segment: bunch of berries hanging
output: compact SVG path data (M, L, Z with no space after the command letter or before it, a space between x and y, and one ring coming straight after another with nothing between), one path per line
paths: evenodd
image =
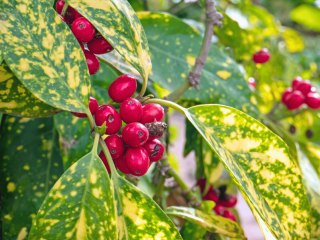
M109 52L113 50L113 48L107 40L101 36L101 35L87 19L82 16L79 12L70 6L69 5L64 16L60 17L70 26L73 33L77 39L84 53L89 71L90 75L96 74L100 67L99 59L94 54L104 54ZM57 13L62 15L62 11L65 4L64 0L58 0L55 5Z

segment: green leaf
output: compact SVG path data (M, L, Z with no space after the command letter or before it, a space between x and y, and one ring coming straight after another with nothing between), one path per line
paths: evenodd
M265 126L246 114L229 107L218 105L211 105L207 104L193 107L185 110L186 116L197 129L215 152L216 152L245 198L261 226L264 233L272 234L275 239L310 239L310 227L309 216L310 206L302 183L301 172L294 160L291 159L287 145L276 135Z
M320 25L318 24L320 21L320 9L314 6L309 5L305 4L302 4L292 10L290 14L291 19L299 24L300 24L309 29L312 30L320 32Z
M214 214L209 214L202 211L191 208L183 207L170 207L166 209L166 213L173 216L180 217L198 225L199 225L206 230L210 232L216 233L233 238L246 239L244 235L243 231L239 224L235 222Z
M300 33L295 30L291 28L284 28L284 30L282 32L282 36L285 42L287 50L292 53L300 52L304 50L304 42L303 38L300 34Z
M15 75L29 91L33 93L40 100L54 107L70 111L80 112L84 112L88 103L88 95L90 91L90 79L84 55L76 39L68 27L61 19L59 15L53 9L50 1L39 0L22 2L17 0L3 1L0 4L0 17L1 47L3 51L3 57L10 68Z
M118 53L131 65L140 73L145 82L147 81L151 70L151 64L148 43L143 29L139 20L134 11L126 0L98 0L94 1L88 0L67 0L68 3L75 8L93 24L103 37L107 39Z
M62 161L58 148L57 134L53 126L53 122L52 118L35 119L19 118L4 115L2 120L0 135L0 175L1 209L2 235L1 239L24 239L30 229L32 220L35 216L42 202L50 188L63 172Z
M117 226L115 205L114 198L112 194L112 185L107 172L96 152L97 148L92 151L70 167L55 184L47 196L40 209L31 230L29 239L113 239L117 239Z
M301 148L304 152L304 153L309 160L313 168L316 172L319 177L320 177L320 146L315 144L309 143L302 145L301 143Z
M14 75L4 63L0 67L0 111L7 114L20 116L25 117L46 117L54 114L60 111L46 104L38 99L26 88L21 83Z

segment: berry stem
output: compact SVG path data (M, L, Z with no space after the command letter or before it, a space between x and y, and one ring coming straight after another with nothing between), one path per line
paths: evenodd
M98 147L99 141L100 136L99 133L95 133L94 136L93 150L96 152L98 151Z
M183 114L185 114L185 109L181 106L177 104L174 102L162 99L154 98L152 99L148 99L150 100L145 101L145 103L157 103L163 106L170 107L182 113Z
M68 3L65 2L65 3L61 12L61 16L64 17L67 11L68 7Z
M139 98L143 97L147 89L148 79L144 80L146 79L143 79L142 87L139 94L138 98Z
M185 82L179 87L170 94L166 98L172 101L177 101L183 94L186 91L191 87L197 88L199 86L201 74L208 56L210 48L212 41L213 31L214 25L221 26L222 22L221 21L223 16L219 13L215 7L215 4L213 0L206 0L205 5L206 17L205 32L201 48L198 56L193 67L190 72Z

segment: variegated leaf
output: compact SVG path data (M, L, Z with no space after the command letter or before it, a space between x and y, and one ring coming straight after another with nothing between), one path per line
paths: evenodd
M29 239L110 239L112 240L117 239L117 224L114 198L112 192L112 185L105 167L96 153L97 148L92 151L70 167L55 184L47 196L38 213L33 224L30 234Z
M0 6L0 31L2 40L1 45L4 59L12 71L28 90L34 94L37 98L54 107L70 111L84 112L88 102L88 95L90 91L90 79L85 59L78 42L68 27L54 10L48 1L43 0L25 1L11 0L13 1L1 1Z
M232 108L220 105L208 105L210 104L192 107L185 111L187 117L200 133L215 152L216 152L247 201L261 226L263 231L272 235L277 239L310 239L310 228L309 215L310 207L302 181L301 172L295 161L291 159L287 145L276 135L265 126L246 114Z
M246 239L243 231L239 224L220 216L213 214L214 213L209 214L202 211L191 208L183 207L170 207L166 209L166 214L174 216L179 217L198 225L208 231L226 236L232 238Z
M1 214L2 230L0 234L0 239L25 239L30 229L32 221L41 205L41 204L50 188L63 172L62 160L59 152L57 135L53 126L53 122L52 118L33 119L19 118L4 115L1 125L0 140L0 172Z
M48 105L38 99L19 81L5 64L1 64L0 67L0 112L12 115L27 117L46 117L54 114L58 112L59 110Z
M75 8L92 23L101 34L102 36L106 38L120 55L141 74L142 78L147 82L151 67L151 62L149 52L148 42L141 24L133 9L131 7L127 0L97 0L93 1L87 0L67 0L68 3Z

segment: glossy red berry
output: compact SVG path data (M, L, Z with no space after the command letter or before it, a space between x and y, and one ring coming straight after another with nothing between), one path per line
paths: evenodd
M107 105L101 105L98 109L95 114L95 121L98 127L106 123L106 134L114 134L120 130L122 124L121 120L120 115L116 110L115 108L111 106L106 104Z
M130 123L125 126L122 131L122 133L123 139L125 143L132 147L137 147L141 146L146 143L149 137L149 133L147 129L144 125L140 123L134 122L135 123Z
M206 195L204 197L203 195L203 200L208 200L216 202L218 202L219 198L218 193L212 188L214 187L210 187Z
M223 216L222 215L224 214L225 208L222 206L217 204L213 209L217 215Z
M296 76L292 81L292 88L295 89L297 88L295 87L303 81L303 80L300 76Z
M91 114L93 114L94 115L99 106L99 105L96 99L92 97L90 97L89 102L89 107ZM78 117L80 118L84 118L88 116L84 113L82 113L72 112L73 115Z
M306 103L310 108L315 109L320 109L320 96L319 94L314 92L310 92L307 96L306 99Z
M125 174L129 174L131 173L129 169L128 168L125 158L125 155L123 155L118 158L114 159L114 163L116 168L120 170L121 172Z
M119 158L124 152L125 149L124 144L122 138L118 135L110 135L104 140L108 148L113 159Z
M263 64L269 61L270 57L270 53L269 53L268 49L265 48L257 52L253 55L253 61L258 64Z
M111 171L106 158L103 152L101 151L99 155L99 156L106 168L109 174Z
M154 103L150 103L148 104L147 104L142 107L142 116L140 122L144 124L146 123L155 122L160 122L163 120L164 116L164 110L162 106L158 104Z
M85 18L83 17L78 17L72 24L71 29L76 38L81 42L88 42L92 40L95 34L95 29L91 23Z
M282 95L282 99L281 100L283 104L286 104L287 100L285 99L290 95L291 95L293 91L292 88L289 88L285 90Z
M302 81L298 83L297 83L294 88L294 90L298 90L306 97L308 94L309 93L311 92L312 86L310 82L308 81Z
M150 161L155 162L159 161L162 157L165 150L165 149L162 143L157 139L154 139L150 141L147 141L145 145L143 146L147 151L148 152Z
M109 52L113 50L113 48L107 40L101 36L96 36L87 44L88 48L92 53L97 54L104 54Z
M222 216L236 222L236 217L231 211L227 210L225 210Z
M126 153L125 156L126 162L131 174L137 176L141 176L145 174L147 172L150 165L150 162L147 151L142 147L137 147L139 148L129 148Z
M294 110L300 107L305 102L305 98L301 92L297 90L295 90L285 98L285 100L284 104L287 106L288 110Z
M231 208L235 206L237 202L237 197L233 195L225 194L223 196L219 198L218 203L220 205L224 207Z
M58 0L55 5L55 8L58 14L61 14L65 3L63 0Z
M121 103L120 108L120 115L123 121L127 123L138 122L139 122L142 116L142 104L136 99L132 98L128 98Z
M97 57L89 51L88 50L84 50L84 55L85 53L86 60L90 75L92 75L96 73L99 69L100 67L100 63Z
M120 76L113 81L109 87L108 92L109 95L112 100L116 102L120 103L129 98L133 95L137 88L137 83L136 79L132 76L127 74Z
M68 8L67 15L69 18L70 19L72 19L72 22L77 19L81 17L83 17L77 10L69 6Z

